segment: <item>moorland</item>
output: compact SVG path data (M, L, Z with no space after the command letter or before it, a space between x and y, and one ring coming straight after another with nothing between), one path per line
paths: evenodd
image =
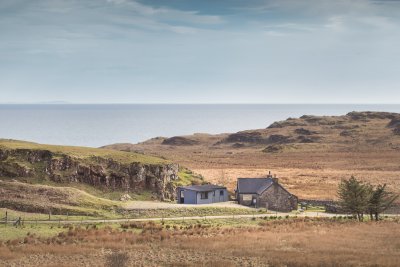
M137 144L114 144L99 148L59 146L4 139L0 140L0 233L0 266L254 266L397 266L400 253L400 221L396 215L384 215L376 223L366 218L365 222L358 222L353 217L342 214L325 216L317 215L325 212L323 207L311 206L304 212L295 211L285 214L240 206L234 203L219 205L194 206L174 204L175 188L181 185L216 183L226 185L232 194L238 177L263 177L270 171L278 175L280 183L301 199L322 200L337 200L337 189L340 181L354 175L359 179L374 185L386 183L390 191L400 194L400 114L383 112L351 112L342 116L304 116L274 123L261 129L214 135L206 134L195 134L187 136L159 137ZM228 215L224 218L212 218L213 215Z

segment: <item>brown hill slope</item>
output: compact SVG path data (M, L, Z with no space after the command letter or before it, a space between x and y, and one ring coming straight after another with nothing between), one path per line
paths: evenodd
M312 116L306 115L296 119L290 118L284 121L276 122L264 129L249 130L231 134L210 135L206 134L197 134L171 139L184 141L176 145L165 138L157 138L138 144L115 144L106 147L113 149L128 151L134 151L156 156L160 156L180 163L200 173L208 180L223 182L233 189L235 185L236 178L240 176L262 176L266 174L267 170L271 170L281 178L281 182L300 197L332 199L336 198L336 187L340 179L354 175L373 183L387 183L394 190L400 193L400 114L383 112L351 112L343 116Z

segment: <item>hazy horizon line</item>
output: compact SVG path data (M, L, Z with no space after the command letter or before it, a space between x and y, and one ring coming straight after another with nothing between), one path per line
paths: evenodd
M258 102L251 103L239 102L214 102L208 103L202 102L198 103L194 102L186 102L188 103L176 102L177 103L172 102L168 103L164 102L148 102L144 103L126 102L84 102L78 103L80 102L49 101L51 102L6 102L0 103L0 105L400 105L400 102L386 103L372 103L366 102L354 103L350 102L348 103L338 102L334 102L326 103L328 102L314 103L309 103L287 102L278 103Z

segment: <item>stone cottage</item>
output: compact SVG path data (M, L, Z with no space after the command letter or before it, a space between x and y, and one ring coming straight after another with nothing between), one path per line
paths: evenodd
M274 177L270 174L265 178L238 178L237 182L236 195L237 200L239 204L247 206L253 206L259 208L265 208L271 210L287 212L293 210L297 210L297 206L298 198L294 195L289 192L279 183L278 178Z

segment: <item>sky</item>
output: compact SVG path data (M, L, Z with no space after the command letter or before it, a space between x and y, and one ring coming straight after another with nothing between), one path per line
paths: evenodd
M400 0L394 0L161 0L0 0L0 103L46 103L56 101L64 101L70 103L400 103Z

